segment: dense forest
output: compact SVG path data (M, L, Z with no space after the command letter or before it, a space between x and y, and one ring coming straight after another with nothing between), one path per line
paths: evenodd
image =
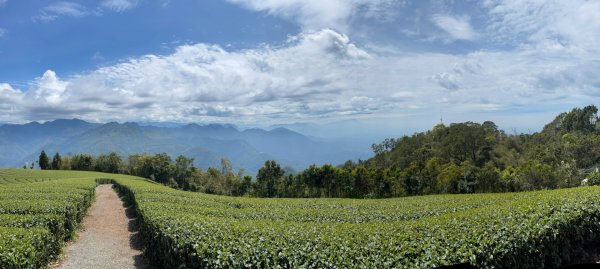
M89 170L137 175L180 189L227 195L267 197L322 197L377 198L448 193L504 192L559 188L600 183L600 175L594 167L600 163L600 128L596 106L590 105L582 109L576 108L569 112L560 114L540 132L531 134L507 134L490 121L479 123L470 122L436 125L432 130L394 139L388 139L372 146L374 157L365 161L348 161L341 165L311 166L299 173L283 168L275 161L267 161L253 180L242 171L234 172L229 161L223 158L220 168L209 168L204 171L193 166L193 160L181 155L174 160L165 153L152 155L144 154L132 155L125 159L114 153L96 156L81 154L62 157L57 153L50 159L45 152L41 153L38 163L41 169Z

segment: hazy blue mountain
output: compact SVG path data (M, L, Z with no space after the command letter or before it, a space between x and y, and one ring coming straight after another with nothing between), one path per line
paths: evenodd
M73 136L81 134L100 125L76 119L68 120L61 119L48 122L42 124L35 122L20 125L18 124L7 124L0 126L0 163L0 167L8 167L21 166L25 163L22 160L45 145L55 143L59 144L63 143Z
M285 128L276 128L272 130L254 129L240 130L232 125L211 124L205 125L194 124L178 125L169 124L158 126L133 123L118 123L94 124L79 120L57 120L43 124L31 123L20 125L8 125L0 126L0 150L4 153L0 159L0 166L7 167L21 166L27 162L35 161L43 148L49 155L59 152L64 155L69 154L88 153L96 155L113 151L123 156L138 153L158 153L165 152L172 156L183 155L194 158L196 166L203 168L214 166L219 167L221 158L228 158L236 169L245 169L248 174L254 175L266 160L273 159L284 165L300 171L311 164L339 164L349 159L356 159L365 155L363 151L356 150L351 144L324 142Z

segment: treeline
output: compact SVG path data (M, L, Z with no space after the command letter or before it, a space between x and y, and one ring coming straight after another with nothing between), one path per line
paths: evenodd
M493 122L487 121L481 124L469 122L435 126L432 130L396 139L388 139L372 146L375 156L369 160L356 162L350 161L338 166L329 165L317 166L313 165L298 173L287 171L274 161L267 161L253 180L242 171L234 172L229 160L223 159L220 168L209 168L205 171L193 166L193 160L182 155L173 160L165 153L152 155L144 154L132 155L125 159L114 153L96 156L83 154L61 157L57 152L50 161L45 152L40 153L39 164L41 169L90 170L105 172L129 174L144 177L179 189L226 195L268 197L314 197L377 198L448 193L505 192L571 187L586 184L600 184L600 174L590 168L600 163L600 133L596 106L588 106L582 109L576 108L570 112L560 114L538 134L508 134L498 128Z
M37 162L40 168L44 170L75 170L127 174L143 177L178 189L225 195L241 196L250 192L252 184L252 176L244 176L244 171L233 172L231 163L226 159L221 160L221 168L209 168L205 171L201 169L194 167L192 158L188 158L184 156L179 156L173 160L167 153L153 154L136 154L123 158L115 152L95 156L88 154L79 154L62 156L57 152L51 160L43 150Z
M490 121L481 124L469 122L435 126L432 130L396 139L388 139L372 146L375 156L369 160L356 163L349 161L340 166L313 166L295 175L285 175L276 163L268 162L257 174L255 195L263 197L389 197L451 193L506 192L572 187L584 184L600 184L600 174L593 167L600 163L600 133L596 106L588 106L582 109L576 108L569 112L560 114L538 134L507 134Z

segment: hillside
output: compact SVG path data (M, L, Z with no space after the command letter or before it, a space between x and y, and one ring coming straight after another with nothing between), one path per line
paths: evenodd
M215 124L204 125L192 124L179 126L161 127L148 125L142 126L136 123L121 123L94 124L79 120L57 120L41 124L35 122L22 125L0 125L0 148L4 154L0 158L0 167L19 167L27 163L37 160L40 151L44 150L50 154L59 152L63 155L85 153L97 155L114 151L125 157L132 154L143 153L160 153L165 152L173 157L180 155L194 158L196 166L206 169L211 166L219 167L221 158L228 158L236 170L242 168L252 175L269 159L278 159L283 165L299 170L311 164L340 163L347 159L352 159L366 154L341 144L320 142L285 128L278 128L270 131L259 129L238 130L235 126Z
M583 262L595 251L591 244L600 239L600 226L598 221L600 190L598 186L517 193L456 195L436 195L388 199L272 199L222 196L180 191L137 177L123 175L75 171L40 171L25 169L0 169L0 245L0 268L40 268L55 260L68 238L77 238L74 244L68 245L71 256L66 258L86 265L76 268L99 268L119 261L104 259L116 257L110 250L102 255L88 251L114 247L129 248L129 240L123 240L118 246L109 246L106 241L112 242L114 233L96 230L96 226L115 212L94 209L98 202L103 210L115 203L113 210L122 210L120 202L107 184L113 184L120 197L127 198L138 217L139 233L145 258L157 268L229 268L241 266L252 268L294 268L299 267L364 268L432 268L445 265L469 263L480 268L551 268ZM128 221L109 223L116 229L128 230ZM87 219L88 230L76 231L77 225ZM83 218L91 205L93 215ZM85 256L73 255L73 251L90 254ZM112 194L112 202L104 196L108 193ZM87 236L74 236L76 232Z
M440 124L428 131L398 138L387 139L372 146L375 156L365 161L348 161L340 165L311 166L295 175L285 175L277 164L267 163L257 177L257 183L254 189L255 195L267 197L347 197L358 198L391 197L451 193L512 192L573 187L585 184L599 184L600 174L597 170L600 165L600 126L595 105L582 108L577 108L559 115L540 132L531 134L509 134L499 129L492 121L453 123L448 125Z
M0 147L2 154L0 156L0 167L19 167L24 164L23 159L35 152L46 145L51 144L62 144L68 141L72 137L83 133L99 126L98 124L89 123L81 120L74 119L72 120L57 120L41 124L36 122L33 122L21 125L17 124L7 124L0 126ZM28 159L29 162L34 159Z
M362 164L366 167L385 170L396 169L404 173L403 185L408 194L424 194L442 192L464 192L513 191L578 186L589 170L600 165L600 124L595 106L591 105L583 108L575 108L569 112L559 114L539 132L531 134L507 134L490 121L479 123L469 122L435 126L432 130L394 139L387 139L381 143L373 145L375 156Z

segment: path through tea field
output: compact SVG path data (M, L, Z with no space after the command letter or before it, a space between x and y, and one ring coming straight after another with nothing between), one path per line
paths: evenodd
M481 268L552 268L595 260L597 242L600 242L600 186L515 193L436 195L387 199L301 199L232 197L181 191L141 178L124 175L74 171L47 171L0 169L0 268L44 268L62 252L64 257L54 268L147 268L138 246L143 245L144 257L156 268L382 268L433 268L444 265L469 263ZM137 241L133 219L119 198L117 192L132 206L139 218L141 245Z
M83 229L74 243L68 246L66 255L56 268L63 269L100 268L149 268L147 263L143 258L141 244L136 231L137 229L133 212L127 209L117 195L112 189L112 185L106 184L96 187L96 200L89 210L88 214L83 221Z

